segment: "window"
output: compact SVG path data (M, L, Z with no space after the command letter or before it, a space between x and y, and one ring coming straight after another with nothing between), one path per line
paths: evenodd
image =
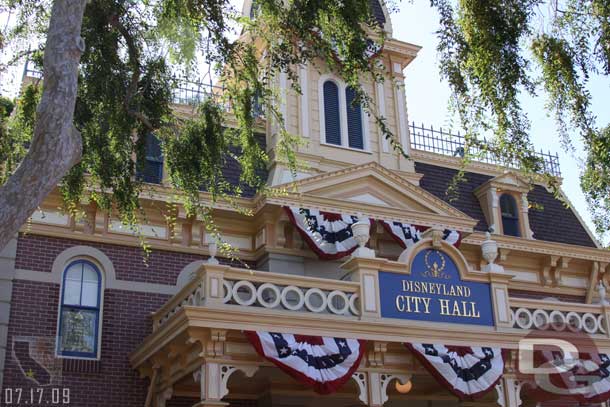
M339 94L339 89L336 83L332 81L326 81L323 86L324 98L325 135L326 143L338 145L341 145L341 126L340 124L341 120Z
M362 125L362 110L359 103L355 103L357 94L353 88L349 87L346 90L346 104L348 128L348 143L349 147L359 149L364 149Z
M501 219L502 217L503 234L511 236L520 237L519 217L517 204L515 198L511 195L507 194L503 194L500 199Z
M161 184L163 177L163 157L160 143L157 137L152 134L148 134L145 141L145 161L143 165L138 168L138 178L144 182L157 184Z
M83 358L97 358L98 350L101 298L101 273L93 264L87 261L79 260L70 264L63 273L62 290L59 320L57 351L58 355Z
M322 77L319 82L320 102L320 118L322 122L321 130L322 134L321 141L323 143L345 147L358 150L368 150L367 140L366 142L367 123L363 116L363 111L361 106L357 101L358 97L356 90L335 79L329 79Z

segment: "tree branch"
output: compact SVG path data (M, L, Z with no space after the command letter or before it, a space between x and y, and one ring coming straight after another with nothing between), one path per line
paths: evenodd
M50 192L55 188L71 167L81 160L82 150L82 139L73 124L73 119L77 93L78 69L80 58L85 46L80 35L86 0L55 0L53 5L44 55L44 68L43 93L37 111L36 123L30 149L22 162L15 172L0 189L0 249L4 248Z

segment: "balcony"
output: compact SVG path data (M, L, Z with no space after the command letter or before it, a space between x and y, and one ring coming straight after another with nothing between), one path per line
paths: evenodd
M428 128L423 125L417 126L414 122L410 124L411 145L411 149L447 156L460 158L465 156L465 137L459 134L453 134L442 129L435 129L431 126ZM518 168L517 163L507 162L499 158L488 152L472 146L471 151L474 161L511 168ZM557 154L547 153L541 151L536 154L541 160L542 172L550 174L557 177L561 177L559 158ZM484 137L483 141L485 144L486 140Z

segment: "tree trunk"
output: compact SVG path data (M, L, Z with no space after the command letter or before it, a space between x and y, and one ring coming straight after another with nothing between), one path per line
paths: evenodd
M44 72L43 91L37 114L33 138L29 151L16 171L0 189L0 250L5 246L70 169L74 165L80 160L82 153L82 139L73 124L73 118L77 91L78 69L81 54L84 50L84 42L80 35L86 0L57 0L53 3L44 56Z

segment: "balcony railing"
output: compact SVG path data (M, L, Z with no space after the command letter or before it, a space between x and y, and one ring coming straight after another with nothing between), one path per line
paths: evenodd
M426 128L424 125L418 126L414 122L410 124L411 141L411 149L434 153L447 156L459 157L463 157L465 153L465 137L459 134L455 134L445 131L441 128L437 130L432 127ZM475 161L481 162L513 168L518 168L517 164L500 159L492 154L475 147L471 147L471 153ZM540 151L537 155L541 160L542 168L542 172L548 173L554 176L561 177L559 158L557 154L547 153Z

